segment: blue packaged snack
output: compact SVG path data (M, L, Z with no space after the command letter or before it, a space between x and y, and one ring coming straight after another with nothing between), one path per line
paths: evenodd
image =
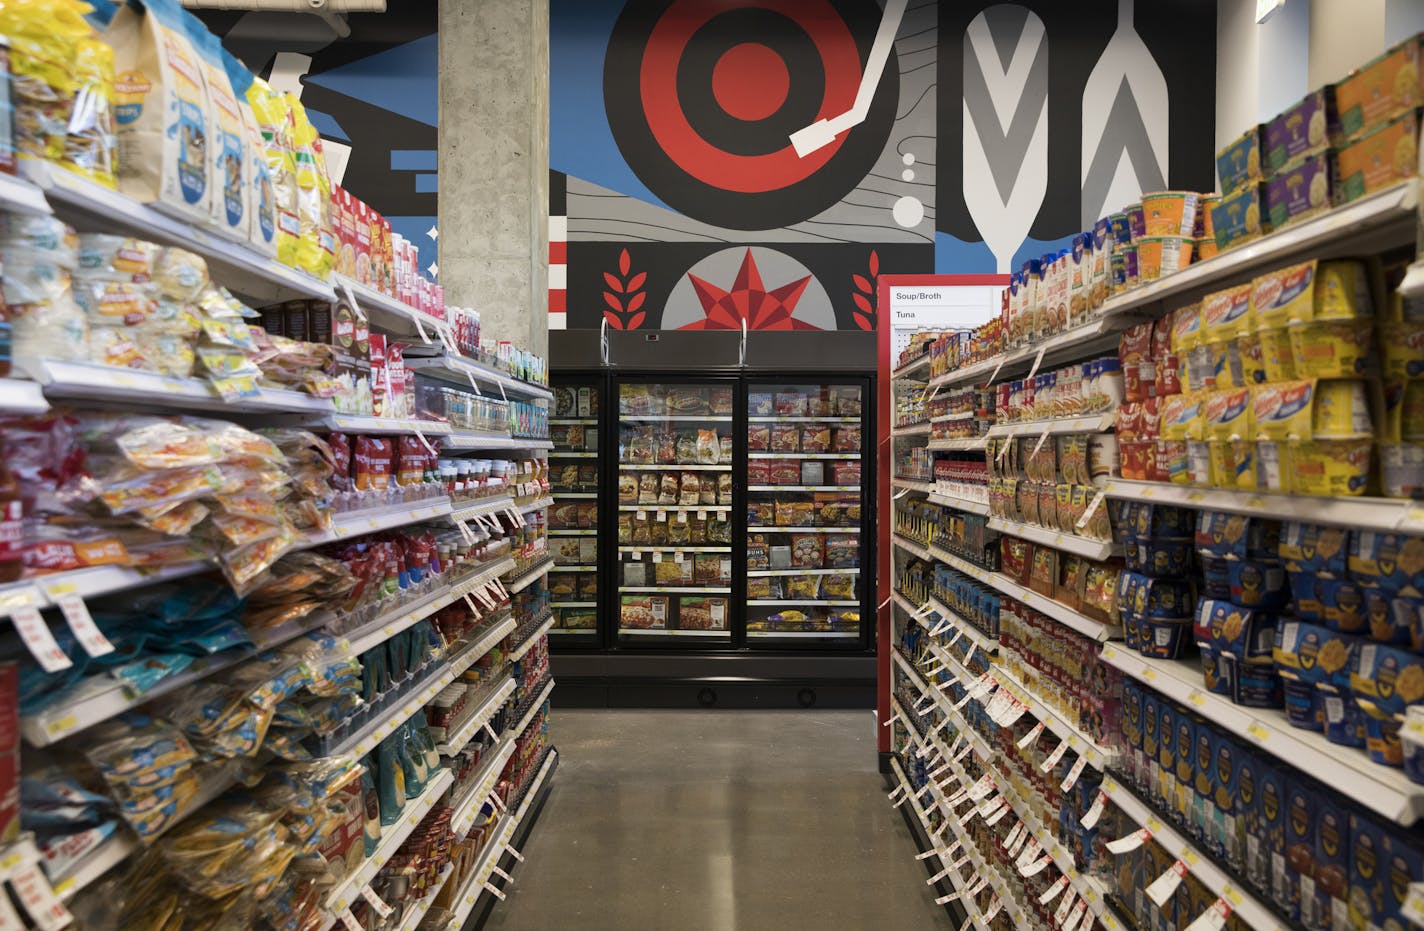
M1424 599L1416 596L1401 595L1384 588L1366 586L1362 590L1366 620L1366 634L1371 640L1391 645L1405 646L1418 653L1424 645L1424 628L1421 628L1420 609L1424 607Z
M1315 874L1313 883L1308 886L1303 883L1301 900L1302 922L1306 927L1329 931L1338 917L1342 926L1348 926L1346 906L1349 878L1350 821L1348 810L1334 792L1318 792L1316 796L1316 823L1314 860Z
M1277 521L1222 512L1204 511L1198 515L1194 541L1198 552L1203 556L1226 557L1248 560L1276 558L1280 544L1281 524Z
M1194 539L1196 518L1194 510L1171 506L1133 502L1129 510L1129 515L1135 535L1139 540L1161 538Z
M1323 625L1325 621L1324 609L1318 594L1318 582L1322 581L1313 573L1297 571L1290 571L1288 577L1295 613L1300 619L1309 623Z
M1302 911L1302 886L1305 881L1314 883L1316 868L1316 813L1319 809L1318 793L1301 778L1286 777L1286 862L1288 869L1285 886L1289 902L1289 916L1296 921L1305 917Z
M1221 661L1228 687L1227 692L1232 702L1243 707L1262 708L1281 708L1283 703L1283 683L1278 671L1271 662L1250 661L1241 659L1229 653L1222 653Z
M1201 571L1203 588L1202 592L1203 596L1216 599L1229 599L1231 594L1231 578L1230 569L1231 561L1224 557L1208 556L1200 556Z
M1290 598L1285 571L1279 561L1229 560L1228 565L1228 576L1231 600L1240 605L1252 608L1272 609L1283 607Z
M1127 564L1129 568L1152 577L1163 578L1182 577L1190 567L1193 548L1191 540L1186 538L1138 538L1132 547L1127 550Z
M1190 583L1180 580L1151 578L1134 572L1122 572L1119 579L1119 603L1124 613L1139 618L1170 619L1190 619L1194 604Z
M1210 640L1197 640L1205 687L1209 693L1229 696L1231 688L1229 671L1224 668L1225 661L1220 652L1214 648Z
M1366 727L1365 717L1348 685L1341 686L1328 681L1315 684L1323 717L1324 733L1330 742L1338 745L1359 748L1366 747Z
M1340 578L1347 578L1349 554L1354 544L1354 533L1346 528L1288 521L1282 529L1279 552L1288 572L1296 572Z
M1360 586L1351 581L1321 578L1317 580L1316 593L1326 625L1332 629L1351 634L1363 634L1366 630L1365 605L1363 593Z
M1199 723L1190 713L1177 714L1175 729L1175 770L1174 775L1175 797L1169 800L1171 814L1179 826L1188 829L1193 808L1194 786L1194 758L1196 733Z
M1424 581L1424 537L1361 530L1354 533L1349 549L1348 564L1350 575L1363 585L1376 586L1402 592L1406 589L1412 589L1411 594L1420 594Z

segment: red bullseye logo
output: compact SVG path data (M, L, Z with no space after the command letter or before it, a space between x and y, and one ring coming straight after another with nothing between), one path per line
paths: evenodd
M792 225L836 204L864 178L884 149L895 117L898 83L894 54L877 86L866 120L802 158L791 144L791 135L818 121L832 119L853 107L882 11L871 0L629 0L615 25L604 62L604 94L610 128L628 165L657 197L691 218L735 229L769 229Z

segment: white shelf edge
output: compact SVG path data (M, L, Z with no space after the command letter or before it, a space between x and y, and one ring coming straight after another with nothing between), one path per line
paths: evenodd
M1059 550L1084 556L1093 560L1101 561L1122 553L1122 546L1109 541L1100 541L1001 518L991 518L987 521L989 529L1045 545Z
M927 499L929 503L980 515L987 516L989 512L989 503L943 494L937 491L931 491Z
M1229 489L1119 479L1113 478L1103 487L1108 497L1120 500L1141 501L1289 520L1386 531L1424 532L1424 513L1415 501L1399 498L1357 497L1333 497L1244 491Z
M512 663L520 661L537 642L549 632L555 619L551 612L541 623L536 630L523 640L520 645L508 654L508 661Z
M1102 413L1100 414L1053 418L1039 421L1025 421L1000 423L990 427L988 435L990 438L1052 435L1068 435L1086 433L1097 433L1112 428L1116 417L1115 413Z
M504 584L506 589L511 596L524 589L549 572L554 567L554 559L546 556L542 561L527 569L514 579Z
M437 749L442 755L451 756L458 754L506 702L508 698L515 690L517 684L511 674L506 674L501 682L486 696L480 700L480 704L470 717L450 739L437 745Z

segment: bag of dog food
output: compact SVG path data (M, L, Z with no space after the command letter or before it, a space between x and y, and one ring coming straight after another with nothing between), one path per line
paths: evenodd
M317 132L308 119L305 109L298 99L288 94L291 135L296 164L297 204L300 232L297 250L297 267L325 280L330 275L335 259L335 238L331 222L330 206L331 186Z
M247 98L253 114L255 124L262 138L262 158L268 167L276 225L275 232L275 255L280 263L293 267L297 266L297 249L301 231L297 201L296 164L290 133L290 114L286 96L274 90L262 79L254 77L247 91Z
M199 56L200 68L211 108L210 175L214 183L210 206L213 220L219 228L246 239L249 229L248 139L246 127L223 60L223 50L217 37L195 18L189 18L191 40Z
M131 0L116 13L106 36L115 52L120 189L141 202L157 204L200 223L209 219L214 186L209 148L213 145L211 111L203 81L199 56L189 38L188 15L175 0Z
M248 170L246 174L249 224L247 234L251 243L263 254L275 256L277 249L277 206L273 187L272 170L267 159L265 139L249 101L249 92L256 78L243 64L225 50L221 50L223 62L244 127L247 143Z

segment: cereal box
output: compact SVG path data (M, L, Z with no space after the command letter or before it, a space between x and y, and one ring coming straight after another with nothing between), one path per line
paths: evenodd
M1424 84L1421 77L1421 37L1415 36L1395 46L1355 71L1334 86L1341 134L1352 139L1371 127L1386 121L1402 112L1424 104Z
M1330 791L1317 794L1315 863L1316 871L1312 883L1302 878L1302 918L1307 927L1325 930L1336 928L1346 931L1349 927L1346 903L1349 873L1349 853L1351 842L1349 812L1338 796Z
M1263 126L1255 125L1217 154L1216 160L1219 179L1223 193L1230 195L1262 178L1262 146Z
M1328 151L1302 155L1268 179L1265 185L1265 202L1266 214L1273 229L1280 229L1294 221L1329 210L1332 205L1333 158Z
M1286 776L1285 861L1286 869L1285 886L1290 902L1289 913L1292 918L1303 918L1303 902L1306 893L1312 893L1316 867L1315 856L1318 795L1311 786L1299 778Z
M1369 132L1336 152L1335 162L1337 198L1341 204L1347 203L1416 175L1418 171L1418 147L1420 111L1409 111L1400 117Z
M1338 131L1338 122L1335 117L1334 88L1326 86L1311 93L1264 125L1265 164L1267 173L1273 175L1281 171L1287 164L1303 155L1322 152L1328 148L1332 134Z

